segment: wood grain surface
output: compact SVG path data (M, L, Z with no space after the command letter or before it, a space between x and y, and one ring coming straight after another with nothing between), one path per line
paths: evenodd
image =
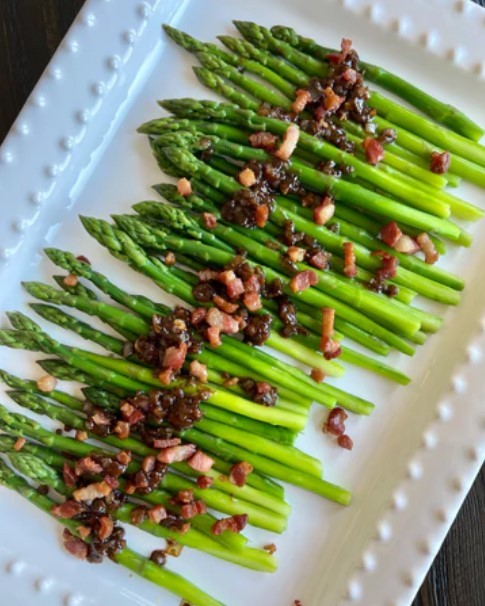
M0 143L5 136L18 113L85 0L0 0ZM485 606L485 465L477 479L414 601L413 606ZM477 0L480 5L485 6L485 0ZM483 39L485 49L485 28Z

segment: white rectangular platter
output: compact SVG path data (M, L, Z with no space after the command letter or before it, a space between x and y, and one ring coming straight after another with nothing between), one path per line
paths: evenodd
M127 211L134 202L155 197L149 186L163 180L145 138L135 133L136 126L160 113L156 99L185 96L210 97L197 83L189 67L195 62L163 37L159 24L168 21L206 41L218 34L232 32L231 19L250 19L266 25L286 24L333 47L343 36L350 37L363 58L391 69L438 97L457 105L481 124L485 124L485 12L468 2L445 0L386 0L370 2L361 0L148 0L88 0L0 150L0 279L0 310L27 309L19 284L24 279L49 280L54 270L40 255L47 243L89 256L95 266L128 289L164 300L166 295L113 259L83 233L77 214L101 216ZM414 378L409 388L396 387L363 371L351 370L339 384L377 403L371 418L353 418L348 426L355 445L351 453L336 447L319 432L324 412L315 407L312 425L298 443L323 460L327 479L352 489L355 502L346 510L296 489L287 489L293 509L288 531L281 537L249 533L256 546L275 541L281 567L277 574L262 576L187 550L169 565L230 606L291 606L296 598L305 606L363 605L368 606L405 606L411 602L485 456L483 357L485 349L485 294L482 286L485 257L485 224L471 227L476 240L471 250L452 251L442 265L461 274L468 282L460 308L447 310L445 327L410 359L397 355L389 359ZM77 562L62 551L55 523L14 495L0 491L0 602L7 598L9 606L134 606L175 605L178 600L108 562L99 567ZM39 376L33 356L1 349L0 366L17 375ZM128 533L133 546L147 554L158 544L136 531ZM467 199L483 205L483 194L471 187L462 190ZM69 334L59 332L55 335L74 343Z

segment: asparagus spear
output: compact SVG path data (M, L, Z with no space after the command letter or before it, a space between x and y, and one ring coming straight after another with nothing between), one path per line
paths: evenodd
M170 472L162 479L161 487L171 492L188 489L193 490L195 497L203 499L210 508L229 514L248 514L251 524L279 533L284 530L289 509L284 502L249 486L238 487L226 480L222 481L218 472L208 472L215 482L210 489L201 490L188 479ZM105 454L111 452L84 442L58 435L42 428L40 424L24 416L10 412L0 405L0 427L8 433L31 438L49 447L78 456L87 456L92 453ZM133 446L140 456L147 456L155 452L134 440L129 438L125 440L118 440L118 447L124 449ZM32 395L29 399L23 398L22 402L42 412L48 404L34 400ZM174 469L183 473L191 470L191 478L198 475L184 464L173 464ZM162 495L152 493L151 502L164 504L166 500ZM115 439L111 436L100 441L115 446ZM56 416L63 415L58 409ZM132 466L136 469L136 463Z
M303 185L318 192L331 191L337 199L387 218L428 231L433 231L440 235L468 246L471 241L470 236L451 221L431 215L415 208L410 207L354 183L332 177L314 169L294 159L291 164L291 170L299 176ZM224 104L208 101L203 102L190 99L160 101L164 108L182 117L210 119L227 122L255 130L267 130L283 135L288 126L284 121L260 116L252 112ZM261 150L239 146L240 158L244 160L252 159L265 160L268 156ZM310 148L318 148L320 142L305 133L301 133L300 144ZM218 139L219 153L224 154L232 147L228 142ZM343 153L337 150L337 154Z
M237 550L229 549L210 537L198 530L193 525L184 535L161 525L147 521L137 525L137 527L157 537L174 540L181 545L199 550L224 560L255 570L263 572L274 572L277 566L275 558L263 550L246 547ZM16 439L3 435L0 438L0 452L7 454L8 458L15 469L25 476L41 485L48 486L61 495L68 497L72 494L72 489L68 488L56 468L45 462L43 458L33 453L29 443L25 444L21 452L16 452L13 447ZM116 520L132 525L131 515L136 506L128 502L113 514ZM63 461L63 456L57 455Z
M278 195L275 207L271 215L271 221L282 227L290 220L294 223L296 230L310 235L334 255L343 256L343 244L349 239L328 229L324 229L313 222L310 211L306 209L299 209L297 203L288 200ZM447 288L445 284L438 284L412 272L405 267L399 266L394 283L407 287L413 288L417 293L447 304L458 304L459 296L455 289ZM374 271L379 267L380 261L372 255L370 250L354 241L354 251L357 263L370 271ZM407 262L410 257L396 252L381 241L376 239L373 245L373 250L385 248L400 259L404 258L404 263L410 267L415 267L430 266L413 257L411 261ZM204 206L204 201L193 195L186 198L167 191L167 195L177 204L192 207L200 207ZM429 272L429 274L458 286L463 286L463 281L454 279L451 274L439 270ZM264 230L254 229L251 237L262 242L269 239ZM143 214L143 209L150 209L154 211L149 202L134 205L134 209ZM345 234L359 237L360 230L349 226ZM231 226L233 230L242 231L235 226Z
M219 438L216 442L217 447L216 451L229 451L235 462L243 460L255 464L255 468L265 468L266 472L274 477L301 487L342 504L348 504L350 496L347 491L302 471L297 471L258 456L246 450L226 446ZM22 392L10 392L10 396L18 404L38 413L46 415L76 429L85 429L85 423L83 419L66 409L50 404L45 400L35 395ZM102 438L101 441L122 449L127 449L136 454L143 457L157 452L132 438L121 440L111 435ZM193 442L198 442L205 448L212 446L213 441L210 437L202 435L195 429L184 430L181 435ZM265 523L264 515L260 512L248 514L255 524L261 524ZM205 501L210 506L209 497L205 496ZM264 495L266 501L268 496Z
M226 371L232 372L238 376L243 376L247 373L247 369L252 369L265 377L291 389L296 393L300 393L312 398L318 398L331 407L332 401L324 398L325 393L320 393L313 385L309 383L305 374L300 371L287 366L281 361L272 359L266 354L244 345L242 350L235 343L235 339L225 341L222 346L223 352L229 359L224 360L215 352L207 350L194 357L205 364ZM27 291L33 296L51 302L62 303L74 306L78 308L79 298L73 299L66 293L61 293L41 283L23 283ZM122 354L122 346L119 342L110 347L112 339L108 344L104 343L105 339L101 334L101 340L96 341L116 353ZM88 338L98 338L95 330L87 330L82 325L76 324L77 332L84 331ZM275 369L279 369L293 376L293 382L287 378L287 374L280 376ZM81 308L85 311L89 311L89 300L83 300ZM231 364L230 360L244 360L244 366ZM147 334L150 326L144 321L138 318L145 326L145 330L140 334ZM111 306L103 303L103 313L108 313Z
M369 105L378 111L380 115L399 125L428 139L429 141L480 165L485 167L485 148L474 141L446 129L374 91L371 91ZM274 37L270 31L251 22L234 21L234 23L243 36L256 45L260 45L282 56L304 71L310 76L324 76L328 70L326 64L311 57L301 52L285 42Z
M483 129L455 107L440 101L393 73L384 68L360 60L360 68L364 73L366 79L381 86L390 92L396 94L415 107L455 132L475 141L479 141L484 133ZM280 26L271 27L271 33L277 38L289 44L298 50L310 55L315 58L322 61L328 61L328 54L340 52L318 44L315 40L301 36L292 27Z
M38 333L26 331L19 331L1 330L0 335L0 343L9 347L19 349L27 349L56 355L65 361L79 369L102 379L115 382L116 386L133 391L144 390L154 387L162 389L167 387L152 375L151 370L123 360L115 359L103 356L86 351L67 347L50 338L44 333ZM254 419L300 431L305 424L306 418L300 414L276 408L265 408L231 394L229 398L223 391L214 391L208 400L211 404ZM172 382L171 386L176 386L178 382Z
M203 606L222 606L222 603L214 599L179 575L159 566L128 548L126 548L113 556L113 560L119 564L124 566L142 577L180 596L194 605ZM6 487L16 492L37 507L50 515L55 502L47 496L42 495L22 478L13 472L4 462L0 460L0 483ZM76 535L81 524L73 520L63 520L59 521Z
M335 376L342 374L342 368L336 363L331 364L316 357L312 351L302 347L295 347L292 352L288 352L285 346L277 334L272 333L267 344L275 349L281 351L283 347L284 353L288 353L300 361L304 362L312 367L316 366L320 367L329 374ZM150 318L158 311L147 303L144 309L140 309L132 302L132 296L125 293L113 284L106 280L102 290L118 302L123 304L134 311L140 313L143 317ZM79 271L86 277L88 276L83 267L79 268L79 264L72 254L54 249L47 249L46 253L56 264L60 265L69 271L75 274ZM226 349L230 349L230 344L233 340L223 336L223 347L220 351L225 358L230 357L230 352L225 353ZM191 299L186 301L196 306L200 305L195 300ZM244 362L244 358L239 355L234 359L240 362ZM267 358L268 363L274 364L275 362ZM277 362L281 370L286 370ZM203 232L208 236L209 232ZM246 351L250 353L251 349Z
M282 59L244 40L227 36L219 36L219 38L229 49L243 57L252 58L269 67L276 72L280 74L295 85L295 89L307 86L309 77L304 72ZM380 129L393 128L397 134L397 143L406 150L425 159L429 166L430 154L434 151L444 152L443 148L433 145L424 139L390 122L377 115L374 120ZM485 187L485 170L480 166L455 154L451 154L451 162L450 171L478 185ZM398 153L398 149L394 149L394 153Z
M294 91L293 86L283 77L276 73L260 62L239 56L225 51L213 44L200 42L188 34L166 24L164 24L163 29L175 42L190 52L195 53L199 53L208 52L221 59L233 67L252 73L268 81L277 89L286 94L292 94Z

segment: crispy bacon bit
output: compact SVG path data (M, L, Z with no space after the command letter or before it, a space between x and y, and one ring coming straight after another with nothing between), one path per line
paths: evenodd
M202 473L206 473L209 472L214 464L214 460L210 457L200 450L197 450L195 454L186 462L192 468Z
M348 417L347 413L340 407L334 407L330 412L328 416L327 420L323 425L323 431L326 433L330 433L336 436L340 436L344 434L345 430L345 422Z
M439 258L439 255L437 251L433 242L427 233L422 233L416 237L417 242L425 255L425 262L429 264L433 264L437 262Z
M131 452L127 450L119 451L116 455L116 459L121 465L128 466L130 463L132 458L131 453Z
M390 247L394 248L398 241L399 241L403 234L401 230L396 222L390 222L382 227L380 230L379 235L382 241Z
M256 176L254 172L254 171L249 168L245 168L239 173L238 178L239 181L243 186L248 187L252 187L256 182Z
M52 376L47 374L38 379L36 383L38 389L43 392L47 393L53 391L57 384L57 379Z
M384 149L379 141L371 137L367 137L367 138L363 140L362 145L365 151L367 162L373 165L377 165L384 157Z
M277 548L275 544L273 543L271 543L264 546L263 545L263 549L271 555L273 555L277 550Z
M91 528L84 526L79 526L77 530L79 535L80 535L81 539L86 540L91 534Z
M216 327L209 327L207 330L207 336L209 343L212 347L219 347L222 343L220 336L220 329Z
M80 538L74 536L66 527L63 532L63 536L64 546L69 553L78 559L83 560L87 559L88 551L88 545Z
M340 355L341 351L339 343L333 338L334 334L334 328L335 310L332 308L322 308L322 333L320 347L326 359L331 359Z
M153 442L153 448L158 449L162 449L180 445L181 443L181 439L177 437L172 437L174 438L156 439Z
M337 439L338 445L342 448L349 450L352 450L353 446L353 442L351 438L346 434L342 434L344 435L339 435Z
M215 277L219 279L219 281L222 283L226 286L232 282L236 279L236 275L232 269L228 269L230 270L225 270L221 272Z
M73 496L76 501L82 501L91 502L97 498L102 498L108 496L112 491L112 489L106 481L102 481L100 482L94 483L87 486L74 491Z
M420 250L420 248L416 240L405 234L403 234L395 244L394 249L398 252L409 255L414 254Z
M163 520L167 518L167 512L164 506L159 504L155 506L148 510L148 517L150 521L155 524L159 524Z
M99 528L97 533L100 540L104 541L110 537L114 529L114 523L112 519L108 516L102 516L99 520Z
M318 282L318 278L316 274L313 270L308 270L298 273L291 279L290 284L291 291L295 293L301 292L305 290L311 286L315 286Z
M147 520L148 514L148 510L146 506L141 506L132 510L130 516L130 520L133 525L139 525L143 523Z
M207 269L200 270L198 273L198 277L201 283L202 282L207 282L211 280L215 280L219 278L219 272L216 271L209 268L205 268Z
M291 123L285 133L283 138L283 142L275 153L276 157L280 158L282 160L286 161L290 158L297 146L300 134L299 127L295 124Z
M77 515L79 515L83 509L82 504L73 500L68 500L63 503L59 505L55 505L51 508L51 512L54 516L65 519L70 519Z
M349 278L353 278L357 275L357 271L356 260L353 242L343 242L344 254L344 274Z
M146 474L150 474L153 470L155 468L156 462L156 457L153 455L149 455L144 458L141 464L141 468L144 473Z
M160 451L157 456L157 460L162 463L171 464L169 463L180 462L185 461L189 459L195 454L196 450L195 445L191 444L186 444L182 445L174 446Z
M207 315L207 311L209 311L205 308L197 308L192 311L191 318L191 322L193 325L197 325L204 321Z
M342 96L337 95L331 87L327 87L324 92L325 96L324 105L324 109L329 112L333 112L337 110L342 104L345 100L345 97L340 97Z
M82 442L86 441L88 438L88 434L86 431L80 430L76 430L75 437L76 440Z
M351 84L355 84L357 79L357 71L351 68L347 68L342 74L342 78L347 82Z
M227 531L235 533L241 532L245 527L247 523L248 519L248 514L243 514L241 515L236 515L226 518L221 519L214 523L211 532L215 535L219 535Z
M78 460L75 465L75 476L81 476L85 474L100 474L103 470L102 465L96 461L91 456L87 456Z
M237 303L231 303L219 295L214 295L213 300L214 304L222 311L229 314L234 314L238 310L239 306Z
M144 419L145 415L138 409L134 407L127 403L121 407L121 410L125 419L129 424L131 426L135 425ZM124 407L130 411L125 412Z
M88 265L91 265L91 263L89 259L85 256L83 255L79 255L75 258L79 261Z
M183 490L179 490L177 494L175 500L177 503L182 504L193 502L194 498L194 494L192 489L187 489Z
M114 433L117 435L119 439L124 440L128 438L130 434L130 425L128 422L119 420L116 424L113 430L113 434Z
M257 227L263 229L268 221L269 215L269 207L265 204L261 204L256 208L255 215L255 220Z
M296 599L295 601L294 599L294 603L293 606L303 606L302 602L300 600Z
M65 461L63 463L62 473L65 484L70 488L75 488L77 481L77 476L74 469Z
M239 382L239 378L237 377L231 377L225 381L223 382L224 387L229 388L234 386L238 384Z
M168 368L158 374L158 378L163 385L170 385L173 379L173 373L172 369Z
M321 204L315 207L313 213L313 219L316 224L321 226L326 224L333 216L335 212L335 204L330 196L325 196Z
M380 143L383 144L391 144L395 142L397 138L397 134L395 130L391 128L387 128L382 130L377 138Z
M167 539L167 546L165 550L165 553L173 557L179 557L183 549L183 546L171 539Z
M189 374L194 377L198 379L201 383L206 383L208 379L208 373L207 366L201 363L196 360L192 360L189 367Z
M309 91L302 89L298 89L295 94L296 96L295 100L292 104L292 109L296 114L301 113L305 109L306 105L312 101L312 97Z
M207 512L207 506L203 501L199 500L200 501L196 501L189 503L185 504L181 507L180 512L181 517L185 519L190 519L196 516Z
M169 251L165 256L165 257L164 261L166 265L171 266L175 265L176 263L176 258L175 254L171 251Z
M245 486L247 477L253 470L253 466L249 463L245 461L237 463L231 467L229 478L229 481L239 487Z
M306 252L304 248L302 248L295 246L290 246L287 250L287 255L290 261L293 262L300 262L304 260Z
M341 53L330 53L326 56L328 61L334 64L343 63L352 49L352 40L347 38L342 38L341 43Z
M440 174L444 174L449 170L451 162L451 156L448 151L440 152L435 151L431 153L430 162L430 170L435 173Z
M79 281L77 276L72 274L68 274L70 275L65 276L63 280L64 285L68 287L76 287Z
M163 368L168 369L175 371L179 370L184 364L187 353L188 348L186 343L182 342L177 346L172 346L167 348L164 353L162 364Z
M253 273L249 278L244 281L244 284L245 292L255 292L259 293L261 290L261 286L260 282L256 273Z
M206 476L199 476L197 479L196 483L199 489L208 489L213 484L214 480L213 478Z
M311 378L318 383L322 382L325 378L326 376L324 372L320 369L314 367L311 371Z
M192 189L191 182L187 179L185 177L180 179L179 180L177 184L177 189L179 194L185 197L191 195L192 193Z
M13 449L18 452L19 451L24 447L26 443L26 439L22 437L18 437L14 445L13 444Z
M242 280L239 278L235 278L227 284L226 289L227 289L227 293L230 299L237 299L244 291L244 286Z
M206 320L210 327L213 327L219 329L219 331L229 334L236 334L239 330L239 325L236 319L229 315L221 311L215 307L209 309Z
M97 426L104 427L108 426L111 424L111 420L109 416L104 412L98 409L94 413L91 417L92 422Z
M217 220L216 216L212 213L207 212L203 212L202 215L203 221L206 228L211 230L215 228L217 225Z
M376 275L378 282L382 283L385 280L389 279L393 279L396 275L399 262L397 258L391 255L385 251L377 250L370 253L374 256L380 256L382 259L382 264L381 268L377 270Z
M309 257L308 262L311 266L317 269L322 270L326 268L328 262L328 258L327 254L323 251L317 251Z
M269 132L260 131L254 133L249 136L249 140L252 146L252 147L265 149L268 150L273 150L276 145L277 137L273 134Z
M255 292L248 292L250 293L245 293L244 298L244 303L247 308L250 312L254 312L258 310L262 309L262 304L261 299L259 294Z

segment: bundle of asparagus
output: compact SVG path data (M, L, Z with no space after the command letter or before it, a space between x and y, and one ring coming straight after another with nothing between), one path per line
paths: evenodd
M81 216L84 229L116 258L180 301L175 308L124 290L93 268L87 259L52 247L44 252L68 276L53 276L59 288L35 281L22 284L37 301L30 306L42 318L106 350L106 355L60 343L23 313L8 313L12 328L0 330L0 344L54 356L37 362L47 374L39 380L25 380L0 370L14 404L55 422L55 431L0 405L0 449L10 466L0 459L0 482L62 521L66 548L79 557L98 562L104 555L199 606L219 603L179 576L163 568L167 557L185 546L260 572L275 571L274 544L262 549L250 547L241 531L248 525L282 534L291 510L279 481L295 485L343 505L350 504L351 492L322 479L322 462L297 448L294 442L307 424L312 401L331 409L323 427L344 449L353 447L344 425L348 413L370 415L375 404L334 385L351 364L405 386L411 379L381 360L393 350L409 355L442 327L441 316L419 308L419 297L445 305L458 305L464 281L434 264L451 243L470 247L472 237L457 221L477 221L484 212L445 188L458 186L462 179L485 186L485 149L478 142L484 131L466 116L384 69L361 61L346 39L339 53L284 27L265 28L253 23L236 21L243 38L219 36L226 49L196 39L167 25L165 31L178 45L195 54L201 65L193 69L199 81L229 102L171 99L159 103L173 115L145 122L138 130L147 135L159 167L179 184L154 186L166 202L147 200L133 205L134 214L117 214L109 221ZM121 523L134 525L169 542L166 550L154 552L150 561L127 548ZM364 85L364 78L401 97L423 113L414 112ZM71 308L107 324L107 333L60 308ZM56 388L58 379L82 386L82 398Z

